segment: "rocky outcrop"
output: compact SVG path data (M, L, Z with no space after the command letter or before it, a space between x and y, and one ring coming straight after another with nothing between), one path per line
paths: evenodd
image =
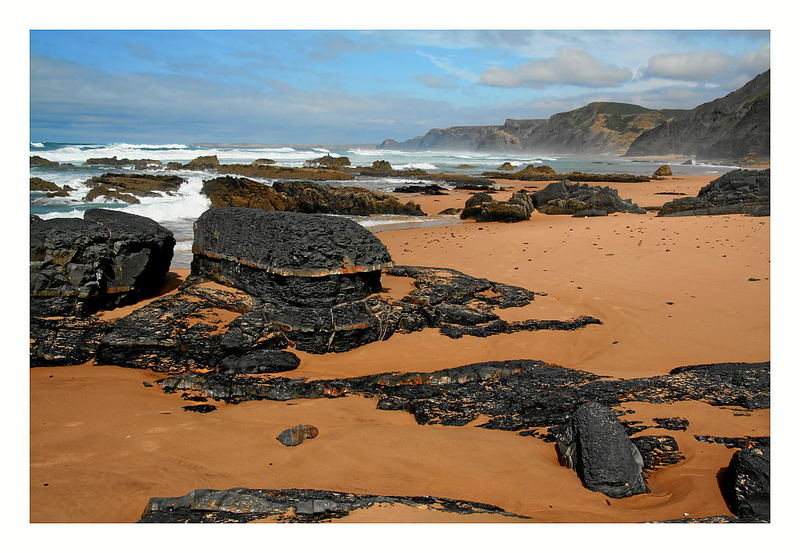
M171 232L150 219L113 210L93 209L85 212L83 220L72 218L42 220L31 217L30 228L31 314L37 316L84 315L102 307L115 306L133 302L158 289L161 285L171 262L175 241Z
M528 181L538 181L567 180L585 182L627 182L631 183L644 182L648 182L652 179L646 176L627 174L612 174L575 172L560 174L556 172L548 166L535 166L529 165L524 168L514 173L493 172L484 172L483 176L494 179L508 179Z
M271 186L245 178L225 177L204 181L202 192L211 199L211 207L243 207L258 208L273 211L285 211L347 215L398 214L407 215L424 215L418 205L412 202L402 203L390 195L377 193L359 187L342 187L306 182L276 182Z
M332 169L309 167L285 167L276 165L230 164L226 164L213 168L209 168L205 171L265 179L286 179L320 181L333 181L350 180L354 178L351 173L336 169Z
M770 212L770 169L764 170L734 170L712 181L701 189L696 197L679 198L666 203L661 207L658 216L719 215L724 214L746 214L756 216L768 216Z
M144 159L129 159L125 158L119 159L115 156L108 158L90 158L85 161L83 165L98 165L105 166L126 167L130 166L137 170L141 170L149 168L157 168L162 166L162 162L158 160Z
M770 445L764 445L739 450L735 452L723 476L721 484L723 492L733 513L742 519L769 522L770 518Z
M314 425L297 425L281 432L276 438L279 441L283 444L289 447L293 447L302 443L308 439L312 439L318 436L319 431Z
M528 518L507 512L496 506L468 501L427 496L421 497L389 496L368 495L329 491L298 489L257 489L236 488L227 490L197 489L182 497L164 498L151 498L144 510L140 522L149 523L198 523L249 522L261 519L267 519L277 522L294 522L317 523L345 517L354 511L380 505L402 505L420 509L464 515L467 523L471 514L491 514L503 517Z
M370 294L380 291L380 272L393 263L385 247L372 233L349 219L325 216L230 207L209 209L195 223L192 275L207 278L245 291L263 300L282 305L305 307L327 307L363 299Z
M628 199L623 201L615 189L609 187L591 186L587 184L575 184L567 180L549 184L546 188L531 195L535 207L539 212L550 215L557 215L570 214L577 217L592 216L603 216L611 213L622 212L642 214L646 211Z
M139 197L157 197L163 195L171 195L176 192L185 181L182 177L171 175L125 174L106 173L89 179L83 183L92 189L83 199L84 202L91 202L103 197L109 200L114 200L130 204L140 204Z
M673 174L671 169L669 165L662 165L657 168L653 174L654 177L672 176Z
M217 155L211 155L209 156L199 156L183 166L184 169L204 171L203 170L215 169L221 166L220 165Z
M68 192L74 190L66 184L63 188L54 183L37 177L31 177L29 183L30 187L30 191L42 192L46 192L46 196L51 198L54 197L68 197Z
M510 171L512 170L516 167L509 162L505 162L499 166L496 170L505 171Z
M631 441L622 425L611 410L595 402L590 402L582 405L571 415L567 424L556 434L559 457L566 466L575 470L586 488L603 493L610 497L619 498L648 492L642 473L644 463L640 452Z
M642 132L652 129L684 112L686 110L654 110L635 105L611 102L595 102L571 111L556 114L547 119L506 120L502 126L468 126L432 129L426 134L400 143L390 139L381 143L381 149L408 150L469 151L521 151L584 154L622 154Z
M276 163L276 161L268 158L260 158L251 162L251 164L255 166L266 165L272 165Z
M75 365L85 363L93 358L103 336L110 330L111 324L99 320L94 317L42 317L32 316L30 322L30 366L52 366Z
M38 155L34 155L29 158L30 162L30 166L45 167L51 167L60 166L61 164L57 162L52 161Z
M750 156L770 156L770 72L766 71L726 96L701 105L642 134L631 143L625 155L634 156L678 154L716 160L737 160Z
M521 190L514 193L508 201L496 201L489 194L483 193L475 194L466 200L465 206L460 215L461 219L473 218L478 222L515 222L529 220L534 207L532 197L526 192Z
M320 167L332 169L337 168L350 166L350 162L349 158L345 156L337 157L331 156L329 153L319 158L306 161L304 165L307 167Z
M406 185L394 188L393 192L398 193L408 193L428 195L447 195L447 189L437 184L433 184L429 185Z

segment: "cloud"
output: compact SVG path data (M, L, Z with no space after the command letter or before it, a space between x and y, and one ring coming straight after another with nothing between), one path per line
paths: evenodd
M519 87L536 88L556 84L566 84L579 86L600 87L616 85L631 79L633 75L629 69L610 64L603 63L581 48L559 48L554 57L529 61L517 67L509 69L496 66L488 67L481 76L480 82L485 85L501 87Z
M415 75L414 79L430 88L451 89L457 88L458 86L453 80L453 79L446 76L426 74Z
M446 58L439 57L419 51L416 51L417 54L428 59L438 68L450 75L472 82L476 82L478 79L478 75L467 70L454 66L450 60Z
M652 56L643 72L643 77L656 77L679 80L685 80L705 82L718 82L732 79L743 74L747 74L751 77L768 69L770 64L770 47L768 42L761 47L737 57L725 54L717 50L711 49L681 53L668 53Z

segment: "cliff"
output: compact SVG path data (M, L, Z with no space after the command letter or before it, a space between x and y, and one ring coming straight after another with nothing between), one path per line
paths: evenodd
M690 155L706 159L724 159L735 160L754 155L768 157L770 153L770 72L766 71L730 94L699 106L692 110L660 125L636 138L627 151L626 156L679 154Z

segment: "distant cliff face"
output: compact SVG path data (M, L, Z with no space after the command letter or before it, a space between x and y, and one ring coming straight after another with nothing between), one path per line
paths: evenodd
M694 109L643 134L634 140L627 152L627 156L677 154L691 155L706 159L740 159L750 154L770 156L770 71L759 75L739 89L723 97L701 105Z
M548 119L506 120L503 126L467 126L433 129L424 135L400 143L391 139L385 140L380 147L384 149L457 151L534 151L542 153L604 153L623 154L638 135L672 118L683 110L654 110L635 105L609 102L596 102L575 110L557 114Z

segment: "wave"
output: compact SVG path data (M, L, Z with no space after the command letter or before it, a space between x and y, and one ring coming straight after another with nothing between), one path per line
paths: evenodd
M399 170L408 169L434 170L438 168L436 165L428 163L409 163L407 164L395 165L394 168Z
M45 147L43 143L35 142L29 142L30 147L40 148L44 148Z

